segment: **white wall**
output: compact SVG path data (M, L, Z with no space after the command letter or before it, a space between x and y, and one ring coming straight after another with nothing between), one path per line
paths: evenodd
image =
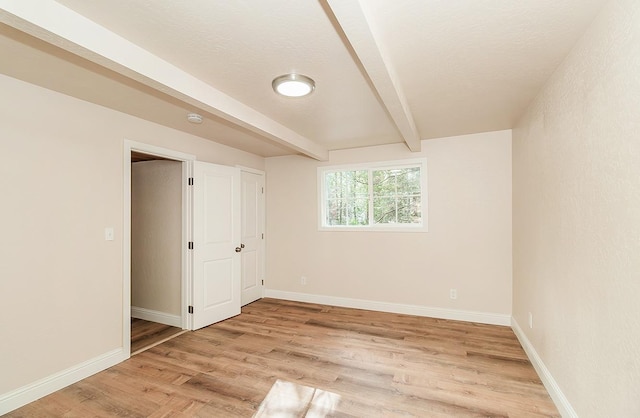
M322 163L297 156L266 158L267 177L267 279L265 283L270 292L292 292L427 307L511 315L511 131L488 133L422 141L422 153L412 153L402 144L330 152L330 161ZM428 169L429 233L358 232L318 232L317 166L326 165L403 159L426 157ZM449 288L457 288L458 300L449 299ZM307 286L300 285L300 276L307 276Z
M263 158L227 147L0 75L0 219L0 249L0 399L3 394L123 346L122 288L123 282L123 142L125 138L196 155L199 160L228 165L238 164L264 170ZM115 227L115 241L104 241L105 226Z
M181 316L182 252L182 163L175 161L142 161L132 164L131 171L131 296L132 316L136 317L136 308L141 308L163 314Z
M640 417L640 252L640 1L621 0L610 2L551 79L520 121L513 133L514 298L513 311L516 321L569 402L568 414L575 412L581 417ZM528 311L533 313L533 329L528 328Z

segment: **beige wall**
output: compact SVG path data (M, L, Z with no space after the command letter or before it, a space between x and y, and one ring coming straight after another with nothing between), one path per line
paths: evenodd
M639 417L640 410L640 225L640 1L622 0L610 3L550 80L514 130L513 160L514 260L514 317L580 417ZM533 313L533 330L528 327L528 311Z
M264 170L264 159L249 154L0 75L0 217L2 236L0 245L0 395L122 346L123 220L123 139L129 139L194 154L199 160L230 165L240 164ZM115 241L104 241L105 226L115 227Z
M402 144L330 152L330 162L321 163L297 156L267 158L267 289L422 306L504 314L511 314L511 131L489 133L423 141L421 154L412 153ZM427 157L428 170L429 233L357 232L318 232L317 168L320 164L327 165L403 159ZM449 288L458 289L458 300L449 299ZM300 276L307 276L307 286L300 285Z
M181 316L182 248L182 163L174 161L143 161L132 164L131 177L131 306L177 316Z

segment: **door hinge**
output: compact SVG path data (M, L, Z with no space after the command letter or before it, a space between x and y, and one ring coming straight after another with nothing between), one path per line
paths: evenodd
M264 187L262 187L261 190L262 190L262 194L264 194Z
M193 306L188 306L188 312L189 314L193 314L194 313L194 309Z
M262 238L263 240L264 238L264 233L261 234Z
M191 186L194 184L194 179L193 177L189 177L188 180L188 185Z
M264 285L264 280L261 280L261 284Z
M188 249L193 250L194 248L194 243L192 242L188 242Z

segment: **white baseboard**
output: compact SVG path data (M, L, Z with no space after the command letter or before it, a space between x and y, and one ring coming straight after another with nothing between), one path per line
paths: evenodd
M295 301L321 304L335 306L403 314L427 317L465 321L488 324L507 326L511 324L511 315L450 309L391 303L339 297L264 289L264 297Z
M182 319L180 316L143 308L131 306L131 317L134 318L146 320L171 326L182 328Z
M121 347L109 352L37 381L7 393L0 395L0 416L36 400L108 368L127 359L128 356Z
M537 353L535 349L524 333L522 329L513 317L511 323L512 328L524 350L535 369L562 417L569 418L578 418L577 414L561 390L559 386Z

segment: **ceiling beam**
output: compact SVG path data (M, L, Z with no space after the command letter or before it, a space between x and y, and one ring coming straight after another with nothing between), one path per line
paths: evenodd
M318 160L328 160L328 148L305 137L218 90L172 64L158 57L68 8L52 0L0 0L0 22L31 35L180 100L197 108L215 115L240 127L244 128L295 151Z
M386 110L391 117L408 147L411 151L418 152L421 148L421 141L406 99L403 92L390 60L384 52L383 45L376 39L371 20L359 0L325 0L330 10L357 58Z

